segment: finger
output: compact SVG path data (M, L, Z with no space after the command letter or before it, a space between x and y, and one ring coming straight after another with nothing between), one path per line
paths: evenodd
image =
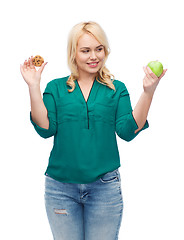
M151 80L153 80L153 78L150 74L148 70L148 67L146 66L144 67L143 68L147 78Z
M164 69L160 77L158 78L160 79L164 76L167 71L167 69Z
M27 62L27 67L30 67L30 56Z
M164 69L160 77L158 78L162 78L165 74L167 70L168 69Z
M23 71L25 68L25 60L23 64L20 64L20 67Z
M24 62L24 70L27 70L27 65L28 63L26 59Z
M147 69L149 74L153 79L157 80L158 78L155 73L152 73L154 72L150 69L151 68L147 66Z
M20 64L20 70L22 74L24 72L24 68L22 64Z
M38 71L39 71L41 74L45 66L48 62L46 62L42 64Z
M149 73L147 67L148 66L144 66L143 68L146 75L147 76L149 77Z
M148 85L150 82L150 81L146 75L143 80L144 81L144 85Z
M33 56L31 56L30 61L30 67L31 69L35 69L35 67L33 63Z

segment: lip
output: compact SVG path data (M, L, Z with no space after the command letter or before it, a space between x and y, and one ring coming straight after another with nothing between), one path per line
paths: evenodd
M99 62L91 62L86 64L90 65L88 66L95 68L93 67L97 67Z

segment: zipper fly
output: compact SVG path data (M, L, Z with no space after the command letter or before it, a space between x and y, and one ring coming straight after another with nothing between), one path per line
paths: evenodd
M94 80L91 88L89 93L87 101L85 99L82 91L78 82L77 80L77 82L80 90L82 94L84 100L86 104L87 111L87 115L88 127L87 129L89 129L89 115L88 106L87 102L91 93L91 91L93 87L95 80Z
M89 128L89 119L88 106L86 101L87 113L88 125L88 130Z

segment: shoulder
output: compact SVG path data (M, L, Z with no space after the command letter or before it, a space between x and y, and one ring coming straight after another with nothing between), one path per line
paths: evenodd
M70 76L67 76L65 77L54 79L47 83L47 85L45 89L45 92L52 92L54 95L54 93L58 93L58 90L61 91L66 88L66 83L69 77Z
M57 86L59 86L65 84L69 77L70 76L67 76L65 77L54 79L47 83L47 86L52 87L50 88Z
M127 90L126 86L125 85L122 81L116 79L113 81L112 82L114 85L116 89L116 91L120 91Z

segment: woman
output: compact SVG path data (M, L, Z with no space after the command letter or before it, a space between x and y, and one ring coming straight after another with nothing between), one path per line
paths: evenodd
M96 22L84 22L74 26L70 33L68 41L68 62L71 72L70 76L53 80L48 83L42 98L40 88L41 73L47 63L42 64L38 72L33 65L33 57L26 60L20 68L23 77L29 88L31 103L31 110L30 119L35 129L41 137L46 138L54 136L54 142L45 176L45 201L47 214L54 239L59 240L84 240L113 240L118 239L118 235L122 218L123 204L121 189L121 180L119 171L120 161L116 138L116 134L125 141L129 141L136 137L142 130L148 127L147 117L154 92L160 80L164 76L166 68L159 79L148 67L144 67L145 76L143 80L143 92L136 106L132 112L129 94L124 83L118 80L111 79L113 76L105 66L109 51L108 41L102 28Z

